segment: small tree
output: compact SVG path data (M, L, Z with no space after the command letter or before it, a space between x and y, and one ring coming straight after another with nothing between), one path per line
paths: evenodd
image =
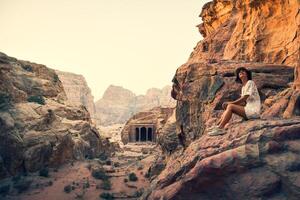
M138 179L135 173L133 172L128 175L130 176L128 176L130 181L134 181L134 182L138 180Z
M31 96L29 97L28 97L27 101L29 102L33 102L43 105L45 105L45 101L43 96Z

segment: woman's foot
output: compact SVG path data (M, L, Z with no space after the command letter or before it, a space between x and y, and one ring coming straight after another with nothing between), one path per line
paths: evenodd
M226 131L225 130L218 127L216 127L214 128L208 132L209 137L210 136L213 136L222 135L226 133Z
M214 129L219 127L218 126L218 125L213 125L209 127L205 130L210 131Z
M224 127L225 131L226 130L230 128L230 124L228 122Z

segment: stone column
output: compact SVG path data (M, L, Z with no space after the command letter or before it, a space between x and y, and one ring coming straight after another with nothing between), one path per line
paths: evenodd
M148 128L150 127L147 127L146 130L146 143L148 140Z
M154 126L152 132L153 132L152 139L153 142L156 142L156 130Z
M141 127L139 127L139 142L141 142Z

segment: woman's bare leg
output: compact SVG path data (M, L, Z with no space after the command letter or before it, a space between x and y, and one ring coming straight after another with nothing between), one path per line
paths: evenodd
M219 125L222 121L225 115L225 113L226 109L222 114L220 119L218 120L216 124Z
M219 125L223 119L225 114L225 110L222 114L221 118L217 121L217 125Z
M223 113L222 112L221 118L217 121L217 125L219 125L222 121L224 119L225 113L226 110L228 106L227 106Z
M239 105L231 104L227 106L226 110L223 114L221 118L221 121L219 126L220 128L224 128L227 123L228 123L232 116L232 113L236 114L242 117L247 118L246 116L244 107Z

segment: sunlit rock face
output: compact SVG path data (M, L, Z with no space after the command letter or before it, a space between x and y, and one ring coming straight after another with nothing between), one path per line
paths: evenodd
M204 39L197 44L190 57L189 62L197 62L208 59L224 59L245 60L258 62L284 64L292 66L296 66L299 58L300 27L299 4L299 0L287 0L289 1L277 0L216 0L205 4L200 15L202 19L203 23L198 25L200 33L203 35Z
M110 85L104 93L103 97L95 103L98 117L100 121L101 126L107 126L113 124L120 123L124 123L137 112L145 111L153 108L158 106L167 107L175 107L175 101L170 97L171 87L166 85L163 89L152 88L147 91L145 95L136 95L129 90L119 86Z
M85 106L88 111L89 112L92 119L95 120L96 115L96 111L94 103L94 97L93 97L90 89L85 79L82 75L74 74L75 73L64 72L56 70L56 72L63 85L64 89L65 92L67 96L67 100L69 104L74 104L72 105L78 106L82 105Z
M68 160L90 158L100 155L104 151L105 141L102 140L99 133L91 123L90 113L82 106L72 106L67 103L67 96L64 90L63 85L55 71L43 65L15 59L0 52L0 178L17 174L21 172L34 172L44 167L60 165Z
M300 199L299 184L300 170L299 166L300 128L300 93L296 86L299 85L299 37L300 2L296 0L264 0L260 1L252 0L214 0L204 6L200 15L203 21L198 27L204 39L197 44L187 62L178 68L175 74L172 95L177 101L175 123L176 128L170 128L165 138L161 137L165 159L156 165L163 163L163 167L153 181L148 191L143 195L143 199L168 199L177 200L208 199ZM235 83L234 70L242 66L248 68L253 72L253 78L259 90L262 102L262 114L260 119L250 120L244 120L239 117L234 116L226 130L226 135L212 137L208 135L207 128L214 124L222 116L222 102L237 99L241 93L241 85ZM168 140L175 135L185 135L185 148L178 148L179 140Z
M224 136L210 137L205 134L200 138L191 143L184 152L178 151L168 156L166 165L164 169L152 183L152 188L149 189L150 193L145 199L159 199L163 196L166 199L245 199L258 199L262 197L269 199L295 199L299 198L299 184L297 180L300 174L298 166L299 164L299 143L300 120L295 118L286 120L278 119L274 119L266 121L262 120L254 120L232 125Z
M176 121L178 127L183 126L183 130L187 137L188 141L192 141L202 135L205 128L205 123L214 117L219 117L222 112L222 103L226 101L233 101L239 97L241 93L241 89L242 85L235 82L235 69L238 67L243 66L252 71L253 75L252 79L256 84L258 88L263 106L262 112L269 112L269 106L271 105L264 104L265 100L269 101L274 98L273 96L288 89L290 84L293 82L294 73L294 68L289 66L269 64L232 61L221 61L216 63L196 63L178 68L175 78L183 85L182 92L183 96L181 97L178 95L174 97L179 100L176 109Z

